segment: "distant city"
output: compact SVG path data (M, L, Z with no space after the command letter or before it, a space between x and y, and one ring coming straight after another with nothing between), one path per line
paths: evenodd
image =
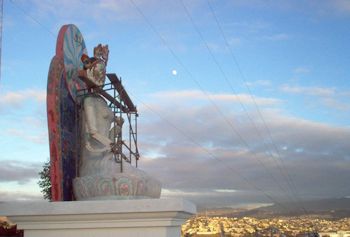
M253 209L237 208L204 209L196 216L187 221L182 227L182 237L196 237L200 236L211 237L221 237L226 236L243 237L253 236L296 237L350 237L350 199L346 198L340 198L338 199L325 199L299 202L298 204L294 203L284 203L282 208L277 205L267 206Z
M212 237L216 236L220 237L225 236L232 236L236 237L249 236L263 236L286 237L292 236L305 237L309 236L330 237L350 237L350 218L345 218L337 220L333 220L319 219L314 216L272 218L260 219L252 217L244 217L240 218L196 216L186 222L182 227L182 237L195 237L199 236Z

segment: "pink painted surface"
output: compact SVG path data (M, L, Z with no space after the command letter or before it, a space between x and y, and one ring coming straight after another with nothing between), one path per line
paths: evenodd
M75 118L78 113L75 106L77 90L84 88L85 84L81 82L77 75L77 71L83 67L80 58L83 53L87 54L83 38L78 28L73 25L63 25L60 30L57 38L56 49L56 54L52 60L49 71L47 89L47 109L49 138L50 152L52 195L52 201L65 201L73 200L72 184L72 180L75 176L75 165L77 162L79 152L76 145L78 142L75 135L79 132L75 123Z
M59 102L60 96L59 95L60 83L63 73L63 59L56 56L52 59L49 71L47 89L47 114L49 135L50 157L51 169L52 201L57 201L62 200L62 187L61 183L62 177L62 172L60 158L61 160L61 149L60 130L59 126L60 122L60 115L59 110L60 100Z

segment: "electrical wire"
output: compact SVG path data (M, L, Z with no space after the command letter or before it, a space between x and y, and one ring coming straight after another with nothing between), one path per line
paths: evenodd
M264 138L261 134L255 123L249 114L246 108L242 102L237 94L238 94L235 90L233 86L227 76L221 65L210 48L203 35L195 23L193 18L182 0L180 0L182 6L185 11L186 14L194 28L197 33L206 47L214 63L217 67L232 91L234 96L236 97L240 105L246 114L254 129L258 135L262 140L264 140ZM286 192L282 186L281 186L279 181L271 174L272 175L270 175L274 182L285 192ZM263 143L263 144L268 152L269 152L272 159L274 162L273 156L269 149L264 142ZM267 168L263 162L259 162L263 167L267 169ZM247 143L245 142L244 142L247 147L249 147ZM279 167L278 164L277 167Z
M273 140L272 137L271 132L264 118L258 105L257 104L255 99L247 82L245 75L242 70L229 44L225 33L220 23L210 2L210 0L207 0L208 6L219 29L220 33L223 38L225 42L225 45L229 52L232 60L236 66L240 75L244 85L245 85L258 113L258 114L261 119L266 130L271 143L274 150L276 152L279 163L278 164L280 168L280 172L284 177L286 181L288 186L290 187L290 191L294 194L295 198L299 200L296 201L300 201L298 197L299 196L297 190L296 186L287 169L277 146ZM302 206L303 211L307 214L308 212L304 206Z
M226 162L225 161L217 156L204 146L202 145L184 131L170 121L162 115L164 113L161 113L152 108L152 107L136 97L136 96L129 92L130 95L137 100L141 104L150 111L158 116L161 120L165 122L179 133L210 156L211 158L215 160L225 168L229 170L232 174L236 174L238 177L255 190L263 194L264 196L275 204L287 211L292 212L292 210L284 205L280 202L273 198L272 195L260 188L240 173L240 170L232 168L232 166L224 164Z
M232 124L226 117L213 100L209 94L209 93L204 90L202 86L199 82L188 69L182 62L178 56L175 53L172 48L168 45L166 40L164 38L157 30L154 26L149 20L143 12L137 5L133 0L129 0L135 8L143 18L144 20L150 28L159 38L163 44L169 51L174 58L181 67L183 67L186 72L195 83L200 89L202 92L208 99L216 110L225 120L237 136L239 139L248 149L249 151L249 146L238 131L236 130ZM264 165L258 158L257 160L263 167ZM255 185L256 189L260 191L264 191L259 188ZM255 153L252 152L252 155L255 156Z
M206 0L209 8L218 28L221 35L225 42L225 45L229 52L232 60L236 66L240 75L244 85L245 85L258 113L258 114L261 119L266 130L271 143L273 148L278 156L280 171L286 180L287 184L290 188L290 191L294 193L294 197L298 200L295 201L301 201L298 197L297 189L295 184L291 178L289 174L288 170L285 166L284 160L283 160L278 148L272 138L271 132L261 112L259 107L256 102L254 97L248 84L245 76L229 44L225 33L220 23L210 2L210 0ZM307 210L303 204L301 207L305 214L310 214ZM282 171L282 168L284 172L285 170L285 175Z
M194 78L192 74L185 66L172 49L170 48L165 40L159 33L152 24L138 7L133 0L130 0L137 10L143 17L147 23L151 28L158 36L162 42L168 49L172 55L176 60L187 72L201 90L208 98L213 104L216 109L219 109L213 100L208 93L204 91L200 83ZM142 104L150 110L157 114L162 120L166 121L169 125L175 129L188 139L198 146L211 156L214 159L221 161L221 159L216 156L210 151L206 148L197 142L183 131L163 117L157 112L147 105L141 101ZM48 32L52 37L56 38L56 35L43 24L32 16L25 10L12 0L10 2L36 23ZM247 179L241 175L241 179L246 181L256 190L264 194L265 196L276 204L286 209L282 204L272 198L272 196L263 190L252 183ZM242 137L234 127L230 126L239 138L244 141ZM235 170L230 166L225 166L238 175L239 171ZM3 15L3 0L1 0L1 19ZM2 20L1 22L1 32L2 30ZM0 41L1 43L2 33L0 37ZM1 46L0 48L0 56L1 54ZM1 64L1 57L0 59L0 66ZM233 125L230 122L228 123ZM221 113L223 116L222 112Z
M164 38L157 30L153 25L148 19L142 11L135 3L133 0L129 0L134 6L142 17L143 17L145 21L156 35L160 38L164 46L166 46L169 51L174 58L177 62L186 72L201 91L207 98L210 102L214 108L221 116L230 127L235 134L239 139L243 145L249 149L250 148L248 144L244 139L242 136L234 126L230 120L229 120L211 97L209 93L205 91L201 84L199 82L194 76L189 69L185 66L181 60L175 53L172 48L168 45L166 40ZM281 190L285 190L284 189L279 183L275 177L270 173L266 172L274 182L279 186ZM266 168L265 164L260 160L256 158L256 157L255 153L251 152L255 160L262 166Z
M20 10L34 22L40 26L49 33L52 37L56 38L56 33L55 35L52 31L39 21L28 13L27 11L16 3L15 4L14 0L10 0L10 2Z
M285 167L285 165L284 160L280 157L282 157L277 146L273 140L272 137L271 132L269 128L253 95L249 85L248 84L245 75L242 70L239 63L232 50L229 43L226 35L220 23L210 2L210 0L207 0L208 6L215 21L221 35L224 40L226 48L228 51L230 55L234 65L236 66L243 82L243 83L248 91L248 93L250 97L254 104L259 116L262 121L274 150L276 153L279 159L278 160L278 164L281 175L285 177L287 184L290 188L292 192L297 193L295 184L291 178L288 171ZM227 80L227 81L232 89L231 84L229 80ZM282 172L285 170L286 174Z

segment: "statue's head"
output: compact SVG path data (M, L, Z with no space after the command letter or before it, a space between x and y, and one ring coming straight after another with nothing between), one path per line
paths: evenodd
M100 44L94 48L94 56L93 58L89 58L87 54L82 54L81 59L83 63L83 69L86 70L86 75L85 77L98 86L103 86L105 81L106 70L106 66L107 64L109 51L108 49L108 45L102 45Z
M92 60L87 56L89 55L84 54L81 56L81 60L83 64L83 67L85 70L91 68L92 66Z
M94 48L94 57L97 59L101 59L99 60L105 61L103 62L107 65L108 58L109 52L108 45L97 44L99 45Z

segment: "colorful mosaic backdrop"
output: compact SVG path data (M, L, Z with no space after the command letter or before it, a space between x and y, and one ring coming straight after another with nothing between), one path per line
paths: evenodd
M83 53L87 54L84 40L78 28L74 25L62 25L57 39L56 50L56 54L51 62L48 78L47 93L47 109L51 168L52 201L68 201L73 200L72 181L76 175L76 165L78 162L79 151L78 136L78 127L76 121L78 119L77 102L77 90L85 88L85 84L78 79L78 69L82 69L82 63L80 59Z

